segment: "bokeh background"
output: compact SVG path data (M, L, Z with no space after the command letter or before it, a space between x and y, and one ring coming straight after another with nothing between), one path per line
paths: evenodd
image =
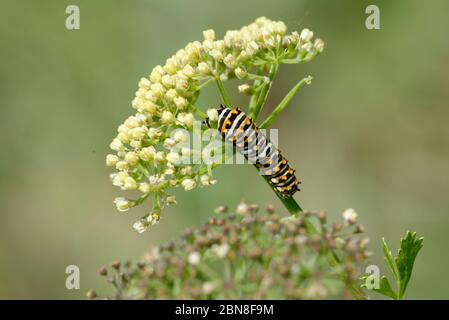
M424 248L418 259L406 298L449 298L449 255L447 250L449 242L449 89L449 2L444 0L420 1L326 1L322 0L232 1L169 0L159 1L56 1L6 0L1 3L0 26L0 298L47 299L66 299L83 298L91 287L106 295L110 287L96 273L97 268L115 259L136 259L153 245L162 243L180 234L185 227L198 225L210 215L214 207L224 204L235 206L242 198L263 206L272 202L279 210L282 206L250 166L224 166L214 171L219 183L214 187L185 192L178 190L178 205L167 210L160 224L142 236L134 232L130 225L144 213L143 206L124 214L116 212L112 199L121 192L110 184L104 160L117 126L133 111L130 105L139 79L188 42L202 38L201 31L213 27L221 38L226 30L239 28L262 15L285 22L291 31L309 28L326 41L326 51L312 63L282 67L269 100L268 109L274 106L297 80L309 74L314 76L313 85L303 89L274 125L280 129L280 146L304 182L303 190L295 196L304 208L328 210L332 220L338 220L346 207L356 208L371 240L372 263L383 266L380 241L383 236L396 251L400 237L410 228L425 236ZM81 30L69 31L65 28L65 7L70 4L79 5L81 12ZM81 290L65 289L65 267L71 264L79 265L81 272ZM367 30L365 9L368 4L378 4L381 12L381 30ZM206 108L220 103L213 87L201 97L199 105ZM235 83L227 83L236 104L247 103L236 92Z

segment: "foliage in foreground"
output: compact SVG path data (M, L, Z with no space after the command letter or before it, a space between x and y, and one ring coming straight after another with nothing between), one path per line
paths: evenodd
M420 250L423 246L424 237L417 238L416 232L412 233L408 231L405 236L400 242L400 248L396 257L393 258L392 254L384 239L382 239L382 245L386 264L390 272L396 283L397 289L396 291L392 288L386 276L380 277L378 285L372 288L373 276L362 277L365 282L361 287L369 288L387 297L397 300L403 299L407 287L412 274L412 272L415 260Z
M345 222L328 227L325 212L305 212L301 217L281 216L270 206L265 214L258 213L258 206L241 203L234 212L230 213L223 207L217 209L217 216L209 219L202 227L185 231L181 238L176 241L154 248L137 263L125 263L113 262L111 271L101 267L99 274L106 276L115 289L113 295L106 298L125 299L288 299L363 298L364 294L359 287L359 270L369 254L366 249L367 239L362 237L363 227L356 222L356 216L354 211L345 212ZM93 299L97 295L91 290L87 296Z

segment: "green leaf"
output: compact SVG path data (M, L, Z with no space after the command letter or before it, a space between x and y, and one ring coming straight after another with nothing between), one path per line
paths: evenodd
M397 268L399 276L399 289L398 296L401 300L404 294L412 274L414 262L420 250L423 246L423 242L424 238L417 238L416 232L412 233L408 231L405 236L400 242L400 248L398 254L395 258L395 261Z
M386 296L396 300L397 299L397 295L393 289L392 289L388 280L385 276L382 276L379 281L379 288L371 288L372 285L373 275L368 275L370 276L365 276L360 279L364 282L361 286L363 288L369 289ZM369 285L367 284L370 283Z
M384 238L382 238L382 245L384 254L384 258L388 267L390 271L393 275L396 281L398 282L399 280L397 267L392 255L392 254L388 247L387 243L386 243Z
M416 232L412 233L408 231L403 239L402 237L400 243L400 248L396 257L393 257L384 238L382 238L382 245L384 254L384 258L389 269L395 279L397 287L397 294L392 288L388 280L385 276L382 276L379 281L379 288L373 288L374 291L396 300L402 299L412 274L414 262L420 250L423 246L423 242L424 238L416 238ZM370 289L367 283L368 279L373 276L362 277L365 283L360 286Z
M397 299L397 295L391 287L388 280L385 276L382 276L380 280L379 287L378 289L374 289L374 291L375 291L391 298L396 300Z

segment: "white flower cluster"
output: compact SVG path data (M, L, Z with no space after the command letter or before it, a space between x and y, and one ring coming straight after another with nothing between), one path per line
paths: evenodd
M124 211L143 202L153 193L153 212L135 223L134 228L139 232L143 232L151 225L159 221L159 214L163 206L176 203L175 198L167 193L168 189L180 186L188 191L198 186L209 186L215 183L206 164L192 165L180 161L182 157L189 156L194 152L187 146L179 149L179 145L188 139L186 132L193 131L196 109L195 104L202 86L215 79L222 81L235 77L239 79L258 80L265 77L254 71L272 63L292 63L310 60L323 50L323 42L319 39L312 42L313 33L308 29L288 34L284 22L276 22L262 17L239 30L228 31L222 40L216 40L214 30L203 31L204 40L189 43L166 61L165 65L154 67L148 77L141 78L132 106L136 110L136 114L128 118L118 127L117 134L109 146L116 153L107 155L106 165L118 170L110 175L112 183L123 190L138 190L144 194L138 200L128 200L121 197L114 200L119 211ZM250 92L254 89L248 83L239 87L240 92ZM206 113L213 121L217 116L216 110L211 109ZM175 130L180 128L186 129L183 134Z

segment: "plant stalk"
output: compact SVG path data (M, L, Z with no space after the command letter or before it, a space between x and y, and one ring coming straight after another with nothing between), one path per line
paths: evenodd
M231 103L228 97L222 82L219 78L215 78L217 79L215 81L221 97L223 102L224 103L226 107L231 107Z
M296 94L299 90L304 84L310 84L311 80L312 80L311 75L307 77L302 79L291 89L274 110L263 122L260 126L261 129L269 127L286 107Z
M269 75L268 74L269 81L265 87L264 87L259 95L256 106L255 107L251 116L254 121L256 120L266 102L268 94L272 86L273 80L277 73L279 65L277 63L273 63L270 68Z

